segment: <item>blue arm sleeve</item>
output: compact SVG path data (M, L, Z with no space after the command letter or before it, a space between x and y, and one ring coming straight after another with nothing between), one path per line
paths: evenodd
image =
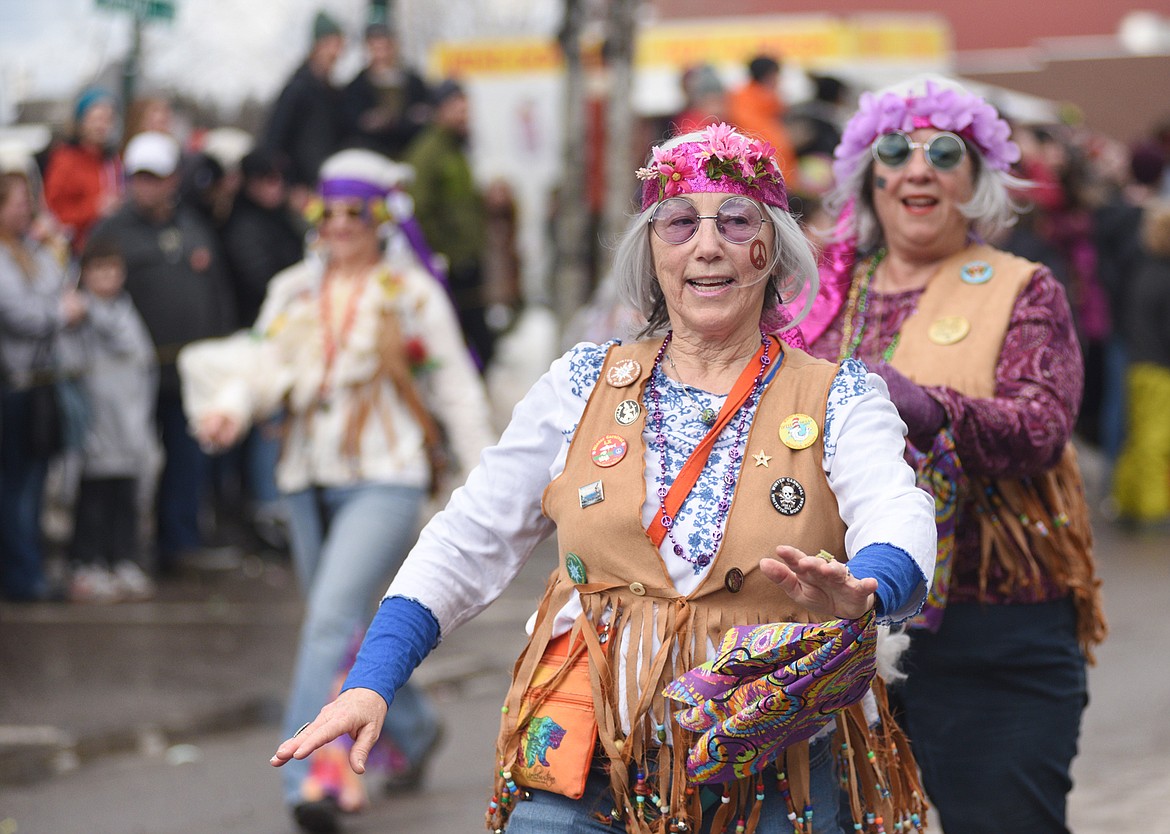
M924 597L926 589L921 570L908 553L890 544L876 543L863 547L848 563L849 572L856 578L875 578L878 582L876 597L876 613L880 618L888 611L898 611L908 603L916 592Z
M365 688L373 690L383 697L388 705L392 702L395 692L407 681L414 670L441 639L439 623L431 611L416 600L400 596L393 596L383 600L373 619L342 689Z

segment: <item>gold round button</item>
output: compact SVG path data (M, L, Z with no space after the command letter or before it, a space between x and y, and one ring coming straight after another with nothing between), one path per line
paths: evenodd
M634 582L629 585L629 590L636 595L643 596L646 594L646 588L641 582Z
M942 317L931 324L928 330L928 337L935 343L941 345L949 345L957 343L966 337L970 331L970 322L962 316L955 315Z

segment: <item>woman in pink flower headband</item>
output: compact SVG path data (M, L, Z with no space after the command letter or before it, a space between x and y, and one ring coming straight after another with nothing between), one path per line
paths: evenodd
M902 620L919 611L936 553L931 505L903 458L902 424L859 364L818 361L790 343L794 331L777 305L816 278L815 256L788 209L788 197L771 149L721 124L658 146L641 172L642 205L619 246L615 267L622 293L647 321L639 340L577 345L560 358L515 408L511 424L446 508L430 523L388 591L341 696L301 733L279 745L273 764L299 759L341 732L356 737L352 762L360 770L394 692L440 638L495 600L543 538L556 533L559 556L505 698L495 757L495 788L487 807L488 829L516 834L568 834L572 832L805 832L840 834L839 813L869 832L908 830L925 814L912 757L891 747L898 730L889 717L878 731L869 724L885 701L873 679L873 622ZM801 660L812 688L789 687L787 699L770 699L765 683L751 689L751 708L775 701L781 712L776 734L734 742L736 764L724 768L730 749L717 729L698 770L687 761L700 732L663 690L685 671L713 657L729 626L826 622L824 652L813 637L776 653ZM847 672L822 683L814 670L844 667ZM845 742L854 758L837 757Z
M1008 188L1024 185L1009 172L1019 155L1008 125L989 103L950 80L928 77L862 97L835 153L836 238L823 259L820 295L802 327L814 354L834 360L860 359L883 378L908 430L908 452L918 468L920 483L935 495L939 547L930 599L922 616L912 621L907 681L896 690L927 789L948 834L1064 832L1069 776L1085 700L1085 663L1105 633L1081 481L1070 438L1082 391L1083 367L1067 299L1049 270L986 244L1015 221Z

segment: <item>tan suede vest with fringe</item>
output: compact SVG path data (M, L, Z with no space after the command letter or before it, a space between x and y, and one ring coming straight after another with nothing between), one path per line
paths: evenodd
M608 760L616 821L630 832L698 831L701 815L697 791L686 789L684 754L693 738L673 721L661 691L673 678L708 659L708 641L716 646L729 626L783 621L808 622L809 616L759 571L759 561L780 544L791 544L811 554L823 549L843 560L845 527L823 469L823 434L827 395L838 366L785 346L780 368L761 396L748 437L721 546L702 584L687 597L677 593L662 559L642 525L646 408L629 427L618 424L614 411L627 398L641 403L660 343L644 342L612 348L577 429L562 473L545 491L544 513L557 524L560 559L541 601L533 635L517 663L504 711L498 745L497 797L507 794L505 777L516 760L519 738L526 731L520 704L549 641L555 615L579 591L584 613L573 626L573 641L580 637L588 656L599 735L597 755ZM630 763L654 776L653 792L669 812L650 823L638 816L629 780ZM796 412L812 416L820 431L810 447L796 451L780 442L780 422ZM774 482L782 476L795 479L805 490L805 506L794 515L780 514L770 501ZM806 741L790 749L786 767L794 801L808 797L808 755ZM629 447L619 464L604 468L594 463L589 450L606 434L620 435ZM624 359L636 359L641 369L634 383L620 388L606 383L606 371ZM733 807L721 813L741 812L755 800L754 784L733 787ZM583 507L578 490L601 480L603 500ZM585 568L584 584L574 585L565 561L573 553ZM508 809L488 818L489 829L503 829ZM761 451L771 457L766 466L757 464L752 456ZM658 743L662 724L669 730L671 744ZM618 675L625 681L625 704L619 704ZM623 731L623 711L631 721L628 735ZM606 619L610 625L599 639L599 627Z
M981 593L985 593L991 559L998 561L1009 587L1041 581L1042 572L1072 594L1078 612L1078 637L1087 657L1092 660L1092 647L1104 640L1106 629L1093 557L1090 517L1074 446L1068 443L1057 466L1042 475L1024 479L972 478L967 497L981 524L982 551L980 577ZM901 328L898 347L889 363L919 385L949 387L969 397L990 398L996 394L996 368L1016 301L1038 268L1037 264L982 244L960 251L940 266ZM981 274L980 261L991 267L990 279L978 284L963 279L965 266L969 274ZM965 326L966 334L951 341Z

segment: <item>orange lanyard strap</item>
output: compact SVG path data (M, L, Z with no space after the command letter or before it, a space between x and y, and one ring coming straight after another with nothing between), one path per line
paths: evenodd
M721 432L748 399L762 374L764 363L771 364L771 357L765 359L767 342L763 342L752 360L746 365L728 395L714 423L686 461L662 502L661 511L655 515L646 532L656 547L660 547L666 537L676 515L697 481ZM767 340L774 342L774 338L768 335Z

